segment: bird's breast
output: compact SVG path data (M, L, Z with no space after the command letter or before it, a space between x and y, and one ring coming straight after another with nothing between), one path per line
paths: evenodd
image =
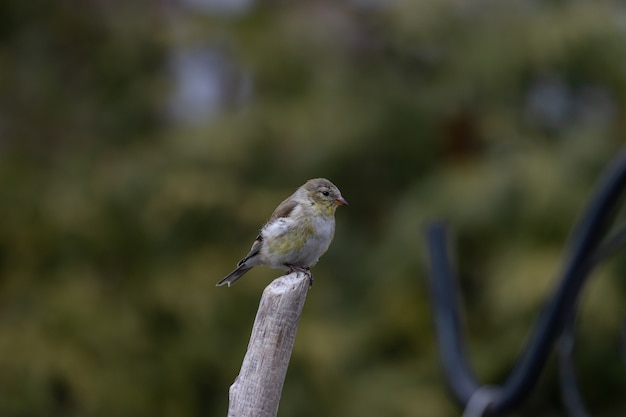
M277 267L285 264L306 267L314 265L322 254L328 249L334 235L335 223L333 217L319 216L304 216L299 218L283 218L277 219L266 225L262 232L265 244L262 250L262 254L268 264Z
M320 241L327 241L330 243L333 237L335 228L335 221L334 217L325 217L315 218L312 221L313 224L312 227L315 233Z

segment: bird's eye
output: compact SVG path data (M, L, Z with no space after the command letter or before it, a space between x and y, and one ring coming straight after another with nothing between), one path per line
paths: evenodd
M322 194L327 197L331 194L330 193L329 191L322 191Z

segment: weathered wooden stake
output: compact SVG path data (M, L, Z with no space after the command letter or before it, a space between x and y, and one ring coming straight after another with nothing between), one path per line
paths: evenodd
M240 373L230 388L228 417L276 417L284 380L291 354L299 321L309 287L310 287L309 276L301 272L294 272L275 279L263 292L246 354L244 358Z

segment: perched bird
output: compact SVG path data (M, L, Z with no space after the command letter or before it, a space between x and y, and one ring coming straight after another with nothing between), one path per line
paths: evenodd
M309 270L327 250L334 236L335 224L335 212L337 207L348 204L336 186L325 178L310 179L276 208L269 220L263 227L253 244L250 251L243 259L238 262L236 269L215 285L220 286L226 284L230 286L253 267L263 265L278 269L306 272L312 284L312 276Z

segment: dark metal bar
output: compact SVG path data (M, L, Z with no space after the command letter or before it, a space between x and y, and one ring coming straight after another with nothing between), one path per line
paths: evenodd
M576 377L573 357L574 347L574 338L575 314L573 314L569 320L557 344L557 351L559 366L559 377L561 389L561 396L569 417L588 417L590 416L586 409L579 390Z
M598 249L616 214L626 190L626 148L610 166L600 181L596 192L570 239L560 282L550 301L543 310L534 328L528 343L518 362L502 386L499 394L488 411L494 415L502 414L515 408L528 394L537 381L556 340L562 332L568 319L574 312L578 297L595 264ZM444 226L440 223L433 223L426 229L430 256L430 288L436 327L443 365L447 381L456 400L465 406L471 397L480 387L467 360L460 325L456 286L449 256L447 234Z
M434 279L429 280L431 296L433 303L435 326L442 363L447 382L455 397L461 404L467 404L472 394L478 389L479 385L466 357L465 341L461 329L456 287L449 257L445 232L445 226L441 223L434 223L428 227L427 236L429 242L431 275Z

